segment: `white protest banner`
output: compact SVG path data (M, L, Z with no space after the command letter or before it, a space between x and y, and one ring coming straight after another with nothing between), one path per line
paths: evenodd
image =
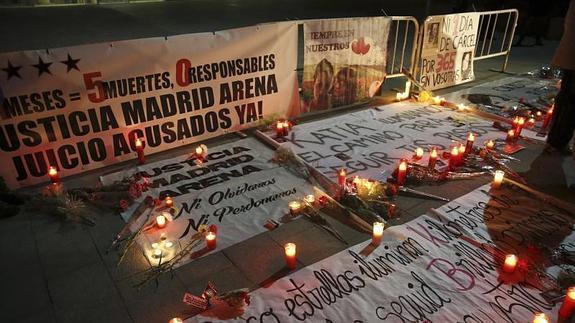
M386 17L364 17L358 18L315 20L304 22L304 71L302 88L304 98L301 112L317 111L339 106L348 105L374 96L379 89L384 79L387 51L387 41L391 19Z
M455 102L464 102L473 106L481 111L509 119L513 119L513 117L518 115L526 117L535 116L537 123L542 122L544 113L550 108L558 91L558 79L549 79L541 78L529 75L521 75L503 78L495 81L483 83L472 87L449 93L445 95L445 99ZM537 116L537 111L542 112Z
M386 180L385 171L393 171L401 158L411 158L416 148L420 147L429 152L433 146L441 150L447 150L456 142L465 143L470 131L476 136L476 145L481 145L489 139L504 138L505 134L493 128L492 123L466 113L460 113L444 107L410 102L402 102L357 112L294 126L288 136L281 138L282 145L291 149L306 162L336 182L338 169L345 168L348 174L380 180ZM421 163L427 163L428 154L426 153ZM275 134L267 133L271 140L275 140Z
M232 143L208 148L208 154L204 163L200 166L196 165L196 161L188 155L157 162L101 177L104 185L110 184L134 173L147 177L151 183L151 190L145 194L163 199L167 195L172 197L176 211L164 229L147 231L139 242L147 253L151 252L150 244L159 241L162 232L171 241L186 238L197 232L199 226L215 224L218 228L217 245L218 251L267 230L264 225L270 218L281 224L283 217L289 215L288 203L313 192L313 187L304 179L297 177L284 168L270 162L274 152L254 139L244 139ZM137 203L122 215L127 220Z
M532 322L535 313L546 313L550 322L557 322L557 314L560 304L543 297L550 289L562 294L556 283L557 275L550 273L559 267L550 262L552 251L557 249L573 251L575 238L570 229L575 219L573 215L575 208L559 209L545 200L538 200L523 191L505 188L491 193L486 185L463 197L449 203L433 215L423 215L408 223L384 230L382 243L376 248L366 241L296 272L250 294L250 304L240 310L230 311L228 305L216 302L207 311L185 322L208 322L233 321L239 315L238 322L444 322ZM523 253L516 253L521 257L534 251L528 244L535 243L543 251L533 257L520 258L518 269L508 274L501 269L506 250L504 245L521 245ZM544 235L555 238L544 240ZM493 229L476 230L481 227Z
M426 89L431 90L443 88L472 81L474 77L473 61L477 37L480 13L460 13L437 16L431 16L427 18L424 24L424 31L421 57L420 82Z
M0 85L4 98L0 128L0 153L3 163L0 174L12 189L45 181L48 165L58 167L61 177L135 158L135 137L140 137L144 142L146 155L256 125L261 119L287 116L291 104L298 104L296 70L297 50L297 23L286 22L216 32L124 41L46 50L17 52L0 54Z

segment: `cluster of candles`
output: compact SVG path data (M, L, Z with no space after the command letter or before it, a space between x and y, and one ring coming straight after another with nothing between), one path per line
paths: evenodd
M566 319L570 318L574 314L575 310L575 287L568 287L565 298L560 308L559 312L559 316ZM503 272L510 274L514 272L518 264L519 260L517 256L513 254L508 254L505 258L503 266ZM548 323L549 321L548 317L543 313L537 313L534 317L532 323Z
M304 204L299 200L295 200L288 203L289 211L292 216L296 216L300 214L306 206L313 206L316 200L315 196L312 194L307 194L303 199Z
M152 243L151 246L153 251L152 254L154 258L160 258L164 256L164 254L174 246L174 244L172 241L168 241L165 235L163 234L162 234L159 242Z
M291 128L289 121L283 121L279 120L276 124L276 136L279 137L283 137L288 135Z

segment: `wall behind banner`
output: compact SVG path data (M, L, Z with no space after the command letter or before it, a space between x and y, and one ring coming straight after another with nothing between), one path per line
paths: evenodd
M151 154L253 126L265 118L285 117L298 106L296 69L297 65L297 23L285 22L229 30L213 33L192 34L163 38L155 38L36 51L15 52L0 55L0 64L4 72L0 81L3 104L0 125L0 174L11 188L15 188L45 182L48 165L58 166L62 177L135 158L135 137L144 139L146 154Z

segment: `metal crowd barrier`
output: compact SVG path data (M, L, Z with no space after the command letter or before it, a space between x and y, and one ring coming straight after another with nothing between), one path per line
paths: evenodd
M402 77L402 67L413 73L417 62L417 56L419 40L419 23L416 18L409 16L391 16L392 21L389 30L387 51L386 78ZM326 19L307 19L303 20L295 20L299 24L300 32L300 46L303 46L303 23L307 21L324 20ZM301 48L298 55L298 71L303 71L303 48ZM330 18L334 20L339 18Z
M505 72L508 64L508 61L517 23L519 12L515 9L481 12L478 33L478 40L474 57L474 61L501 56L505 56L501 71L499 72Z
M408 70L413 74L415 70L419 39L419 24L416 18L409 16L393 16L390 28L390 34L388 38L386 72L387 78L402 77L402 69L404 68Z

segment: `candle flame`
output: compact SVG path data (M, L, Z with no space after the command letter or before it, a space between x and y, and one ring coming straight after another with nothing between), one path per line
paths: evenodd
M384 227L384 223L380 222L374 222L373 225L373 235L377 236L381 236L383 233Z
M401 160L400 164L399 165L399 170L402 171L406 171L407 167L407 161L405 160Z
M542 313L539 313L534 316L533 323L549 323L549 320L546 314Z
M296 244L294 243L286 243L284 246L285 251L285 255L287 256L291 256L292 257L296 255Z
M510 254L506 256L505 260L505 264L509 265L510 266L515 267L517 264L518 259L516 255L512 254Z
M474 135L472 135L474 134L470 132L467 139L469 141L474 141L475 139Z
M57 169L55 167L51 166L50 165L48 172L49 175L52 176L58 175L57 174Z
M458 156L459 154L459 150L457 146L454 146L451 151L451 155L454 156Z
M572 300L575 301L575 287L569 287L566 294L567 297Z
M216 238L216 233L210 231L208 232L207 232L206 236L206 240L215 240Z
M416 156L419 158L421 158L423 156L424 152L422 148L420 147L418 147L415 152Z
M437 150L435 147L433 149L432 147L431 156L431 157L436 158L437 158L438 155Z
M135 146L138 147L142 147L142 140L141 142L140 138L136 138L135 141Z

